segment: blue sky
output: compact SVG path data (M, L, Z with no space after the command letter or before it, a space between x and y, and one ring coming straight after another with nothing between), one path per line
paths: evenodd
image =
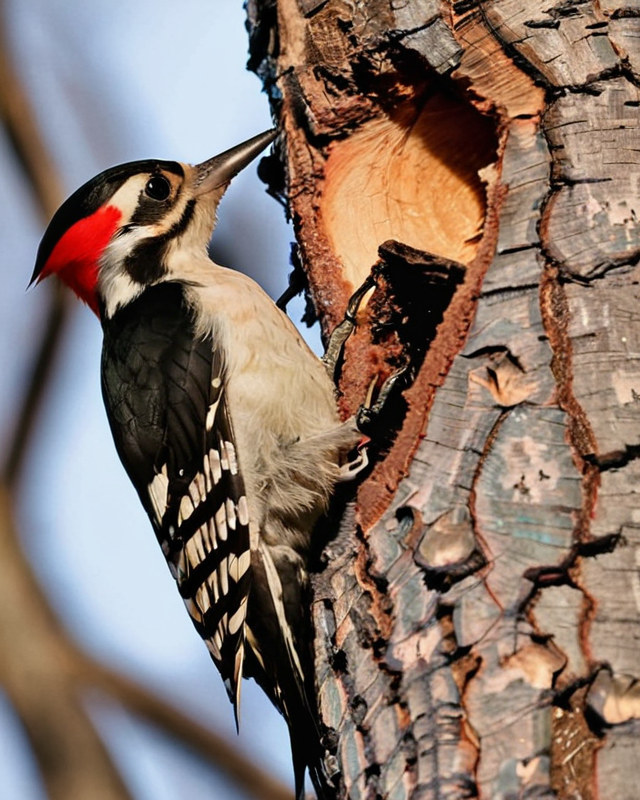
M245 71L247 41L241 0L181 0L180 4L147 0L7 0L5 8L12 51L67 192L113 163L150 157L199 162L271 126L268 104L257 77ZM65 338L64 350L27 465L18 511L27 550L52 602L70 629L88 650L166 695L195 715L235 737L232 713L220 680L188 618L136 496L116 458L99 392L100 328L92 313L78 304ZM0 225L6 290L0 298L0 336L11 345L0 348L0 447L5 443L40 327L46 287L26 290L42 228L28 192L11 160L9 144L0 136L0 156L4 179L0 184ZM137 800L169 800L234 796L232 790L192 757L175 750L165 738L97 698L92 706L101 731ZM222 206L216 237L223 252L234 252L234 266L253 275L275 297L286 287L291 235L280 206L267 196L252 167L235 180ZM290 781L289 745L284 724L253 683L244 682L240 745L275 773ZM0 693L0 799L39 800L45 797L9 707Z

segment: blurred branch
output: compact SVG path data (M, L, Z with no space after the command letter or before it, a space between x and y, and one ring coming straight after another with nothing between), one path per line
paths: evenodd
M35 199L45 221L51 217L63 199L61 183L44 142L24 88L12 66L10 59L4 22L3 8L0 3L0 112L4 126L12 144L15 154L33 189Z
M61 346L63 333L70 314L70 305L66 290L59 282L54 281L49 288L50 299L41 340L31 367L25 394L19 410L13 434L10 440L2 472L2 480L10 489L14 490L20 477L37 418L50 382Z
M83 680L107 692L129 710L166 732L195 751L202 757L218 766L222 765L225 773L247 792L264 800L293 800L293 794L283 784L248 760L224 738L192 719L129 679L96 662L85 659Z
M11 493L15 492L30 443L35 422L49 386L70 309L68 294L59 283L53 285L39 348L34 360L28 385L2 471L0 486L0 681L23 724L51 800L130 800L130 795L93 726L82 702L81 685L93 685L197 752L251 794L264 800L292 800L292 794L277 780L248 761L223 738L178 711L142 687L89 658L71 640L49 604L21 548L13 517ZM9 59L0 3L0 115L17 158L32 189L44 221L48 220L62 201L61 183L40 133L25 91Z
M8 490L0 485L0 680L23 723L52 800L125 800L129 795L111 762L82 705L82 687L98 688L133 713L143 718L193 750L227 775L248 793L263 800L292 800L292 794L285 786L246 758L224 738L184 714L138 684L88 657L69 637L49 605L19 545Z
M14 525L8 491L3 486L0 490L0 636L0 680L25 729L51 800L129 800L130 796L83 707L81 698L70 680L71 653L59 624L48 606L20 549Z
M63 200L61 183L40 132L25 91L10 61L4 24L3 9L0 4L0 112L3 124L13 148L15 156L24 171L44 221L48 221ZM41 342L29 378L24 400L21 405L13 436L2 471L3 480L10 488L14 488L18 480L34 427L61 343L65 324L69 316L70 306L67 292L55 281L49 291L49 305L45 315L45 322Z

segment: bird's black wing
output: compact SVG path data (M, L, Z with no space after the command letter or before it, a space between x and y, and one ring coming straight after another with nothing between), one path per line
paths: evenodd
M238 466L233 430L226 402L223 356L213 339L195 336L192 316L179 283L165 283L147 289L142 295L103 323L102 391L118 454L145 507L196 628L205 640L237 712L244 653L245 622L250 583L249 511L243 482Z

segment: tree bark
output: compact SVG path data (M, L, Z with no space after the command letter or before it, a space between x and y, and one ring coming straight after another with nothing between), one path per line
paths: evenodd
M639 154L640 6L636 0L548 0L461 0L248 0L251 64L263 80L283 135L279 156L263 169L273 191L283 196L294 223L300 258L325 335L340 321L350 294L376 265L394 286L380 286L347 350L340 384L342 412L354 413L374 376L381 381L409 359L416 377L386 421L396 434L344 512L313 585L319 708L341 776L341 798L568 798L626 800L637 798L640 718L640 580L638 575L640 463L640 297ZM464 265L464 280L452 295L434 298L418 277L432 254ZM439 323L430 333L418 323L429 314Z

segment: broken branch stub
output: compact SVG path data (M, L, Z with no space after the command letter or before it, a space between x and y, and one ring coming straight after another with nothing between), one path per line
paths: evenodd
M449 259L422 251L390 239L378 247L379 258L371 270L375 284L362 325L363 331L369 334L368 351L376 354L376 366L379 394L374 409L368 414L366 432L372 437L374 446L380 449L389 445L394 434L402 425L406 411L406 403L401 393L411 385L421 367L430 344L434 340L439 326L457 288L464 281L465 267Z

